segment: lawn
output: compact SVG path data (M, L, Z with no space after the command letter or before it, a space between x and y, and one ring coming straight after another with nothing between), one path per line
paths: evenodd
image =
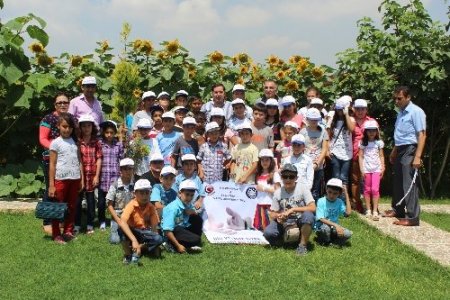
M429 223L434 226L446 231L450 232L450 216L449 214L439 213L433 213L421 212L420 216L421 220L422 220Z
M107 232L97 232L92 236L81 235L76 241L67 245L56 245L39 230L41 222L29 214L2 214L0 216L0 246L2 253L0 264L0 293L2 299L37 298L44 299L69 298L90 299L123 298L147 298L170 299L192 298L201 299L233 298L244 299L267 298L283 299L292 298L352 298L375 299L383 298L448 298L448 288L450 284L450 269L441 266L427 257L389 237L380 235L377 231L354 216L343 221L354 233L351 245L342 249L334 247L322 247L312 243L312 250L304 257L297 257L292 249L273 249L261 246L223 245L213 245L205 242L204 253L196 255L183 255L163 253L162 260L143 258L144 267L123 266L121 262L122 255L120 247L107 244Z

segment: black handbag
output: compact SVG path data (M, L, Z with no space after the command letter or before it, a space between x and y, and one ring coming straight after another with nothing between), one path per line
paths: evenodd
M35 211L35 214L36 218L41 219L47 219L63 221L66 217L68 213L68 208L67 203L51 202L42 202L42 201L37 204Z

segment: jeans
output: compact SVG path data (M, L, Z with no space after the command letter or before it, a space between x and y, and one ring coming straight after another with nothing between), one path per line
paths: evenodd
M313 183L311 191L314 199L316 201L321 197L322 193L322 183L324 174L324 170L323 169L319 169L314 171L314 176Z
M331 157L332 177L334 178L341 179L344 185L348 184L349 171L351 163L351 160L341 160L332 155Z
M98 200L97 204L98 212L98 218L99 224L105 223L106 221L106 215L105 217L106 209L106 198L107 192L102 191L99 187L98 192Z
M318 238L318 242L322 244L334 243L334 242L343 244L344 243L352 236L352 232L344 227L344 236L340 237L333 233L331 228L330 226L326 224L322 224L319 229L316 233Z
M110 232L109 241L111 244L119 244L120 242L120 237L118 233L118 229L119 227L117 223L113 220L111 220L110 228Z
M284 229L284 225L272 220L269 224L265 229L263 234L267 241L272 245L276 245L278 246L282 244L283 240ZM300 230L303 225L308 225L313 226L315 218L313 213L308 211L302 213L301 217L297 221L297 225Z
M93 228L94 224L95 214L95 200L94 191L90 192L81 192L77 200L77 210L75 222L75 226L81 226L82 205L83 195L84 194L86 195L87 207L87 226Z

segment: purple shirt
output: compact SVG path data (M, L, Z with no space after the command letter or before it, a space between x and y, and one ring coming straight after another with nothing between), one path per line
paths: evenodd
M93 116L97 126L99 126L103 121L103 114L101 104L96 97L92 104L88 103L83 93L81 95L71 100L70 103L68 112L75 116L76 119L79 119L80 116L84 114L89 114Z
M124 157L124 150L122 142L114 141L111 146L102 140L101 139L102 151L103 155L101 172L100 185L100 189L105 192L108 192L110 185L118 178L120 174L119 165L120 160Z

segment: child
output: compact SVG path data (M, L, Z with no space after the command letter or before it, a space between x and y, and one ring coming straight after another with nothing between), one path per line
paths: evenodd
M161 171L164 166L164 160L161 154L162 153L157 152L153 154L152 154L150 158L150 170L142 175L141 179L147 179L151 183L152 187L156 184L160 184L160 175Z
M298 171L298 181L306 186L310 191L313 185L314 173L313 164L311 158L304 154L305 146L305 137L301 134L295 134L291 140L292 154L285 159L281 161L281 166L287 163L295 165Z
M257 103L253 108L253 120L251 125L253 134L252 138L252 142L258 149L260 151L263 149L269 149L273 151L274 147L274 137L273 130L269 127L265 125L265 121L267 116L267 109L265 105L261 103Z
M328 150L328 133L323 127L318 124L322 117L320 113L316 108L309 108L306 114L307 126L299 132L305 137L305 149L304 153L312 159L314 172L312 189L311 189L314 199L317 201L321 195L322 191L322 182L324 174L323 166Z
M52 237L55 242L59 244L63 244L75 238L73 230L74 222L76 211L76 206L77 197L80 187L83 169L81 163L77 146L72 136L75 126L74 118L68 113L60 113L58 119L57 125L60 136L52 141L49 148L50 152L49 177L49 197L53 198L58 202L66 202L68 207L68 214L64 222L64 228L63 235L61 235L60 228L58 220L52 220Z
M251 119L246 117L246 106L244 100L243 100L239 98L235 99L231 102L233 113L228 121L227 125L236 135L237 131L237 127L243 124L244 123L251 123Z
M110 186L106 197L108 210L112 218L111 223L111 230L109 239L110 243L114 244L118 244L120 242L120 238L118 234L118 224L120 224L120 218L123 210L130 200L134 198L134 184L133 180L134 166L134 161L129 158L125 158L120 161L120 177L115 180Z
M158 104L163 108L164 112L168 112L170 109L170 96L167 92L163 91L160 93L159 93L157 98L158 100Z
M159 105L154 105L150 108L150 112L153 123L153 127L150 132L149 134L150 138L156 138L157 134L158 134L162 131L163 127L162 120L162 115L164 111L163 107Z
M77 211L75 223L75 232L80 232L82 205L83 194L86 194L87 210L87 234L94 234L95 203L94 190L99 184L102 161L102 148L101 144L97 138L97 126L92 115L85 114L80 116L79 120L79 125L81 132L81 136L79 140L79 146L83 168L83 178L84 190L79 194L77 205Z
M162 168L160 176L160 184L155 184L152 190L150 200L154 205L157 210L159 215L161 215L162 209L167 205L176 199L177 191L172 188L174 183L177 172L172 166L166 166Z
M327 182L326 189L326 196L321 198L317 201L316 220L317 221L316 226L318 242L322 244L337 243L341 245L345 243L351 236L352 232L338 224L340 215L349 216L351 212L351 207L349 198L347 194L347 191L340 179L332 178ZM344 203L339 197L343 191L345 195L346 203Z
M273 194L275 190L281 187L281 179L278 172L276 172L276 163L274 157L273 151L269 149L262 149L259 153L259 159L255 175L257 187L255 188L259 191L268 193Z
M175 105L178 106L187 107L188 103L188 96L189 96L187 91L183 90L180 90L176 92L175 97Z
M183 132L183 121L186 116L188 112L188 109L183 106L176 106L172 111L174 112L175 118L175 123L174 130L178 132Z
M205 133L206 117L206 113L201 111L194 114L194 117L197 124L195 131L192 136L195 140L196 139L200 147L205 141L204 135Z
M100 185L98 192L98 220L100 224L100 230L105 230L106 226L106 219L105 215L106 207L106 195L109 190L111 183L115 181L119 176L119 163L124 154L124 150L122 142L117 140L115 137L117 133L117 124L113 121L109 120L102 123L100 126L102 130L102 136L101 141L103 158L102 161Z
M182 171L177 176L174 184L172 188L175 190L179 190L180 184L184 181L189 179L193 181L196 185L196 191L192 202L196 210L199 211L203 208L203 200L205 196L205 190L203 186L203 183L199 177L196 172L197 162L195 154L186 154L181 157L182 165Z
M206 125L206 132L207 142L200 146L199 152L197 156L199 175L203 182L208 183L215 183L213 182L224 180L224 168L231 160L231 155L226 145L219 139L220 133L219 125L215 122L211 122Z
M189 109L193 116L195 117L196 114L199 113L203 104L202 99L198 96L195 95L195 96L190 97L189 104Z
M256 146L251 143L252 134L252 130L250 124L245 123L238 128L239 136L242 142L236 145L235 145L231 152L232 162L230 171L230 175L231 179L237 183L242 184L251 184L255 182L255 173L257 165L258 159L258 150Z
M379 135L378 125L375 120L370 120L365 122L364 127L364 136L359 147L359 164L361 167L361 174L364 174L364 195L366 207L366 217L372 217L374 221L379 221L378 208L378 202L380 194L379 191L380 182L385 169L383 148L384 144ZM372 210L371 207L371 199L372 201Z
M135 179L139 178L145 173L149 171L149 161L152 154L155 153L160 152L158 143L155 138L150 138L150 131L152 127L151 121L147 119L140 119L137 125L139 138L143 141L141 142L146 145L148 150L148 154L143 157L142 160L136 168L135 171Z
M173 250L173 246L178 253L186 253L188 250L193 251L201 251L202 220L197 214L192 203L197 188L195 182L189 179L182 182L179 187L178 198L163 209L163 218L161 226L168 241L168 248ZM190 223L195 217L198 221L194 224Z
M284 137L284 140L280 142L277 146L275 150L275 154L277 158L278 164L280 165L282 160L286 159L287 157L291 155L292 151L291 142L292 136L293 136L298 133L298 129L299 129L298 125L294 122L291 121L287 121L282 128L283 133Z
M274 140L278 142L279 141L281 140L280 128L279 127L280 118L279 105L278 100L271 98L267 100L265 104L267 109L267 117L265 122L265 126L266 125L272 129L274 137Z
M236 145L239 141L238 137L236 136L230 128L227 128L225 121L225 113L223 109L215 107L211 109L210 118L210 122L216 122L218 125L220 129L220 138L225 144L231 148L232 146Z
M152 253L155 257L160 257L161 251L159 247L163 242L162 238L157 232L157 227L159 219L154 206L148 201L151 188L150 181L143 179L139 179L134 186L135 198L130 201L126 206L121 216L119 225L120 227L119 234L121 238L124 255L123 263L128 264L132 263L139 265L139 258L142 252Z
M174 131L175 120L175 116L173 112L166 112L162 115L163 127L163 132L159 133L156 138L159 146L160 151L163 156L165 165L171 165L171 159L173 150L175 145L175 141L181 136L181 133Z
M172 166L179 170L181 169L182 165L181 161L181 157L186 154L192 154L197 155L199 150L199 146L197 140L192 137L194 132L197 125L196 120L192 117L186 117L183 121L183 135L178 138L175 143L174 149L172 153Z

